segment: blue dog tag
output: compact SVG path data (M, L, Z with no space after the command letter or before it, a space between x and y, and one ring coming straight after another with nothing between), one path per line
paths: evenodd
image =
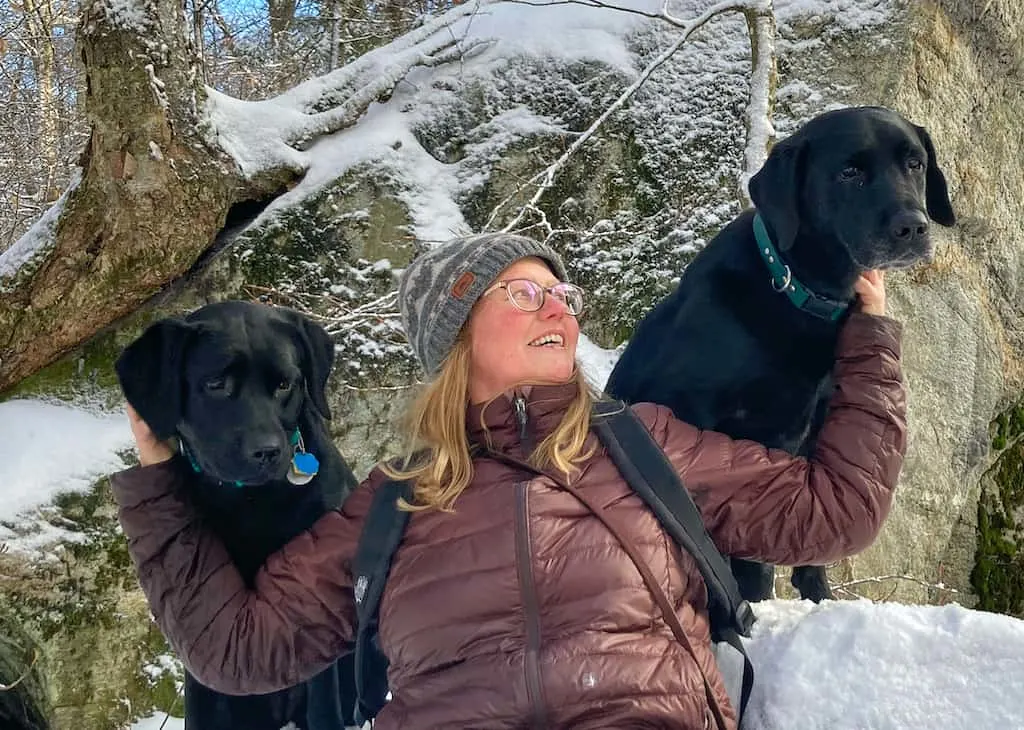
M319 463L316 457L312 453L304 452L296 454L293 459L293 465L296 471L302 474L311 475L315 475L319 469Z
M298 452L293 457L290 470L287 478L290 483L298 485L304 485L311 481L316 475L319 469L319 463L315 455L307 452Z

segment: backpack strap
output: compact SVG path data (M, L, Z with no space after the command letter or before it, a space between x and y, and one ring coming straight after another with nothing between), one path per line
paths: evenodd
M755 617L748 603L740 595L738 586L728 564L710 538L700 514L680 476L634 411L621 401L597 401L592 408L592 425L622 476L650 508L666 531L695 559L709 592L709 612L715 638L726 641L743 656L744 665L739 714L741 721L753 684L753 667L739 637L748 636Z
M390 569L393 556L402 540L411 513L397 509L397 500L402 497L411 498L411 486L405 481L389 480L381 485L375 493L360 536L352 566L357 617L357 627L354 652L355 685L356 689L355 720L359 726L374 718L386 702L387 687L378 682L374 685L367 684L369 679L386 673L386 659L376 645L380 602Z

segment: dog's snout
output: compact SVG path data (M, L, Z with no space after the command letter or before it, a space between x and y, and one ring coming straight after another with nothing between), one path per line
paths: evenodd
M929 226L927 217L922 211L914 210L905 210L896 214L890 222L890 232L893 239L903 242L912 242L922 239L927 235Z
M280 459L282 452L282 448L277 439L266 439L250 445L249 453L250 459L254 462L264 466L275 464Z

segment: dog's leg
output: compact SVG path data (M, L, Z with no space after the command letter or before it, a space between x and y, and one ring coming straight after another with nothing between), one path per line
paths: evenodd
M826 599L832 599L833 595L829 586L825 568L821 566L799 566L792 569L791 584L799 591L801 598L811 600L816 603Z
M737 581L741 595L745 600L753 602L768 599L774 597L774 569L772 565L734 558L730 558L731 569Z

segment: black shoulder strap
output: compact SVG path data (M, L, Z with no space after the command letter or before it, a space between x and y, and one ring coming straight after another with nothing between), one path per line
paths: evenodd
M355 720L359 726L372 719L386 703L387 683L370 681L386 672L386 660L376 645L379 605L394 554L403 537L410 515L408 511L398 510L396 503L400 497L412 497L407 481L393 481L383 483L375 493L361 533L352 568L357 616L357 626L354 661L356 694Z
M744 660L743 682L739 712L742 719L753 683L753 668L738 636L748 636L755 617L748 603L742 597L728 564L709 536L699 512L682 482L680 476L633 410L620 401L603 401L595 402L592 412L592 425L622 476L651 509L662 525L678 544L693 556L701 572L709 593L709 610L716 639L724 640L741 653Z

